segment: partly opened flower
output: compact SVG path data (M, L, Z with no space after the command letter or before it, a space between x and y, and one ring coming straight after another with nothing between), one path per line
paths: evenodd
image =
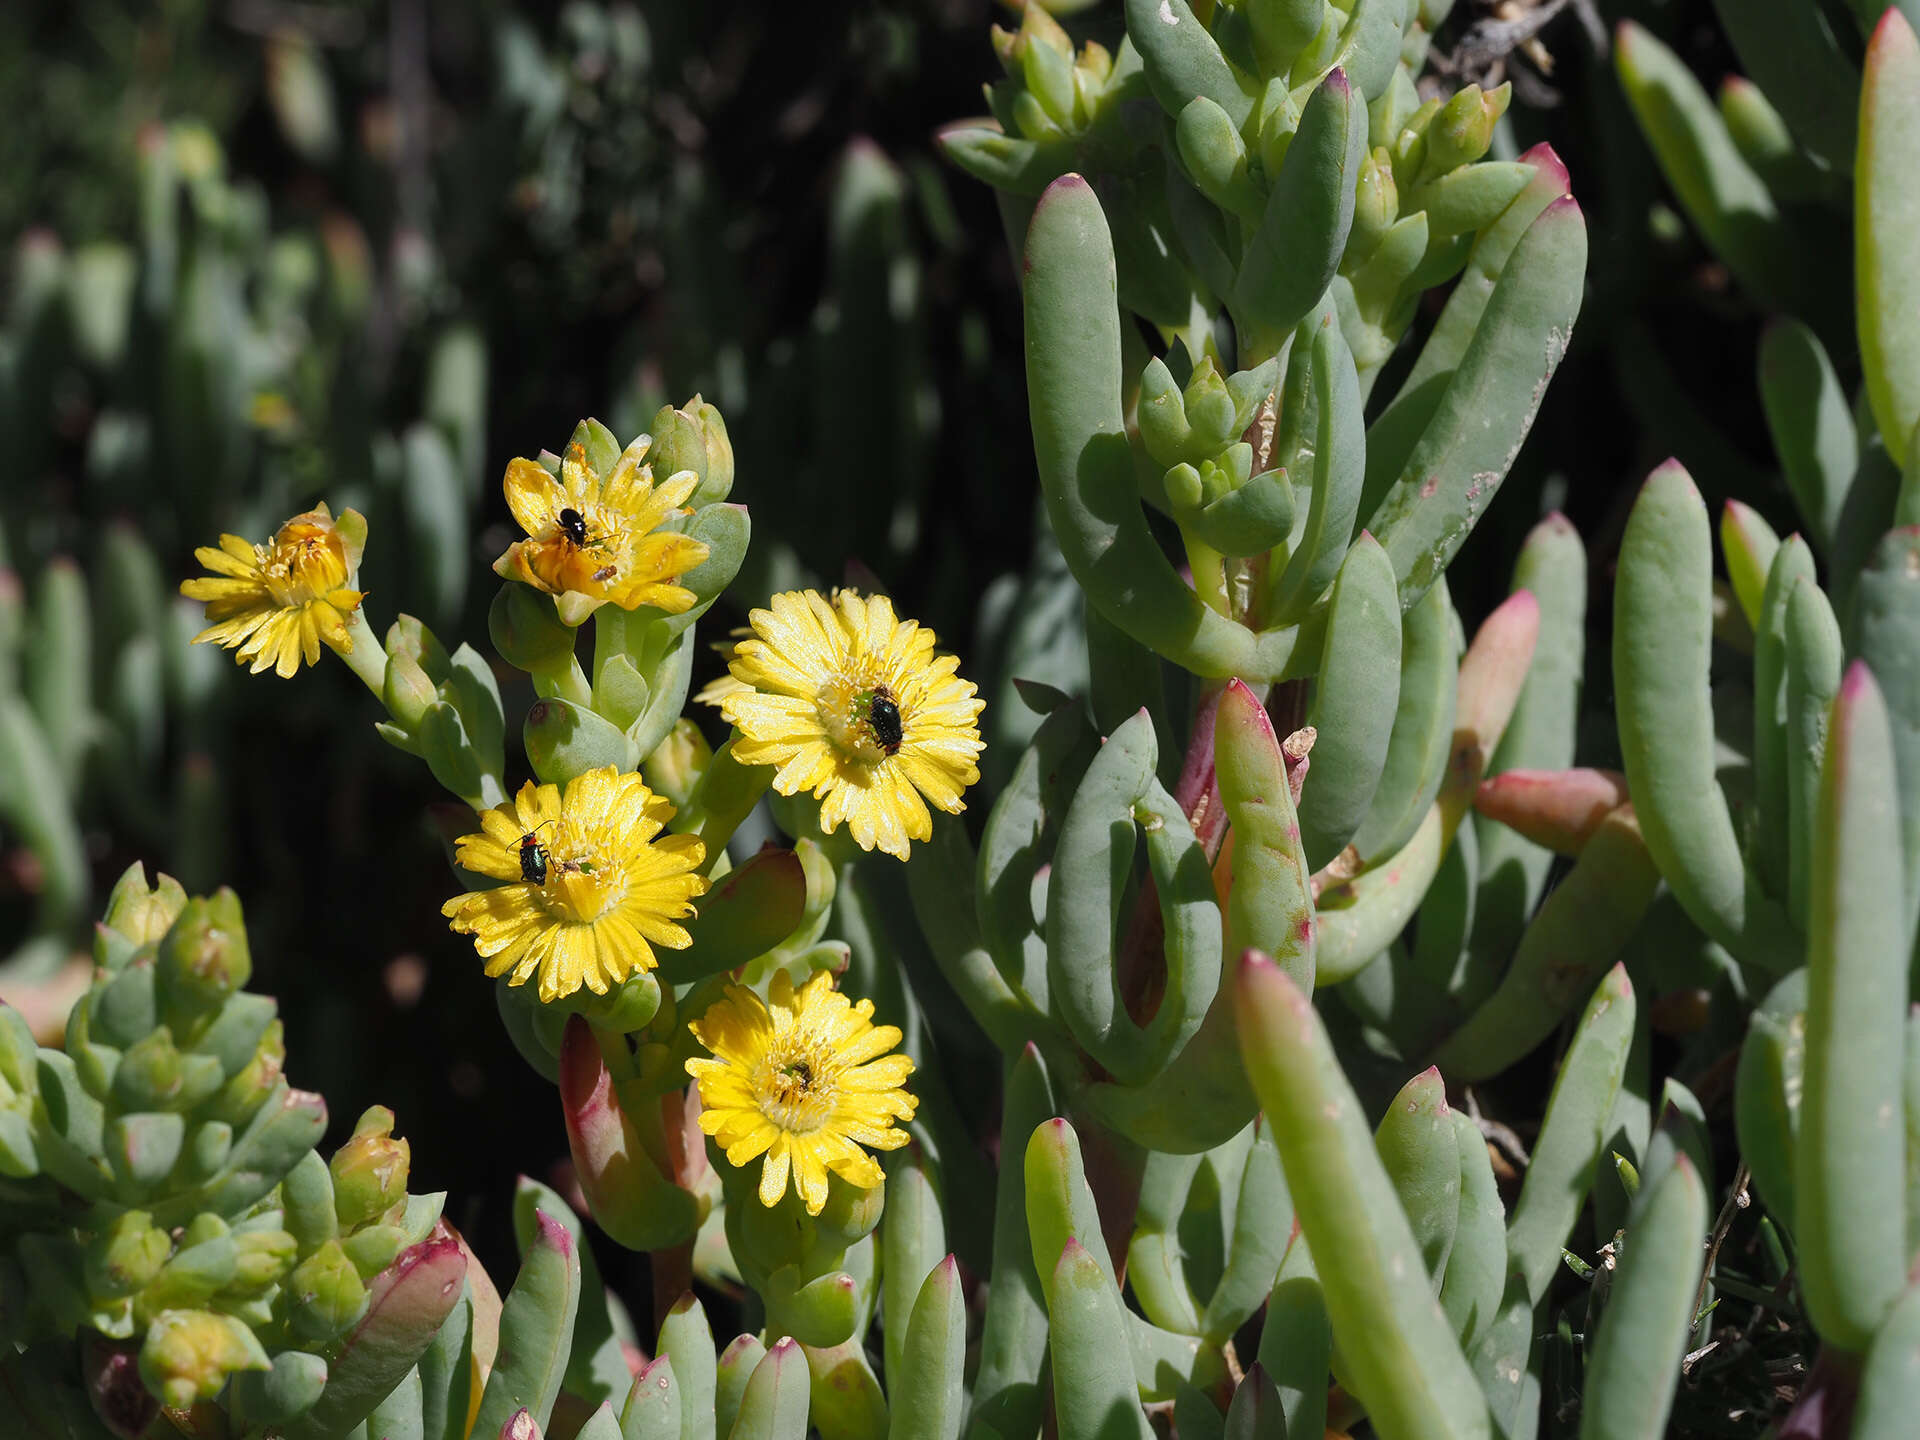
M628 611L646 605L677 615L691 608L696 596L677 581L708 558L705 543L686 535L657 529L689 498L699 481L693 470L681 471L656 485L651 466L644 461L650 441L643 435L628 446L605 478L592 470L582 445L571 443L557 478L535 461L516 457L507 468L504 487L510 510L529 538L514 542L493 566L498 574L555 595L561 620L577 626L600 605L610 602Z
M817 1216L826 1202L829 1170L856 1186L869 1189L882 1182L881 1166L860 1146L889 1151L907 1143L909 1136L893 1122L911 1120L918 1102L902 1088L913 1067L908 1056L887 1053L903 1038L897 1027L872 1025L872 1001L853 1003L834 990L831 974L817 971L797 993L785 971L775 971L769 1005L744 986L733 985L690 1028L715 1059L689 1059L687 1069L699 1084L701 1128L723 1147L728 1164L738 1168L765 1154L758 1191L763 1206L776 1206L787 1189L789 1174L809 1213Z
M188 598L205 602L209 626L194 638L238 649L236 659L256 673L271 668L284 678L293 675L302 662L317 663L322 642L344 655L354 648L349 628L363 594L349 587L365 534L364 520L353 510L344 511L337 524L324 503L317 508L286 521L267 545L257 545L232 534L222 534L219 547L197 547L195 558L214 574L182 582L181 591Z
M457 896L442 907L454 930L472 935L488 976L508 975L516 987L537 974L539 999L547 1003L586 987L598 994L657 964L652 947L686 948L691 937L680 924L710 883L696 872L706 854L697 836L661 833L674 808L635 775L608 766L576 776L562 794L558 786L526 783L514 800L481 813L482 830L457 841L456 862L467 870L510 883Z
M976 720L983 706L972 683L958 678L954 656L934 654L935 635L915 622L897 620L890 599L839 590L830 601L812 590L780 594L750 616L754 637L739 641L730 662L731 675L745 687L719 696L723 715L741 732L733 753L744 764L778 766L773 785L783 795L809 791L821 801L822 826L830 834L844 821L858 845L906 858L909 840L931 838L929 803L952 814L963 810L962 791L979 778L976 760L983 747Z

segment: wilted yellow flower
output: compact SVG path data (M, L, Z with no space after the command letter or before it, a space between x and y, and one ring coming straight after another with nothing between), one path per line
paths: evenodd
M456 862L467 870L510 883L457 896L442 906L455 931L472 935L489 977L507 974L515 987L537 974L539 1000L549 1003L585 987L598 994L657 964L652 945L685 949L692 941L678 921L694 913L694 901L710 884L698 871L706 851L698 836L660 833L675 809L635 775L608 766L576 776L566 787L528 782L514 799L481 813L482 831L458 839Z
M693 471L682 471L657 484L645 457L651 440L643 435L628 446L605 478L593 470L580 443L570 444L557 478L536 462L522 458L510 461L503 483L509 508L529 538L514 542L494 565L495 572L556 596L556 609L563 623L577 625L608 601L628 611L646 605L677 615L691 608L696 596L677 581L708 558L705 543L686 535L658 529L691 495L699 480Z
M956 657L934 654L935 634L913 621L898 621L889 598L836 591L831 601L812 590L780 594L750 615L754 637L738 641L729 668L742 687L719 696L722 713L741 733L733 752L744 765L778 765L773 787L787 796L808 790L821 801L822 827L830 834L844 821L857 844L906 859L909 840L931 838L929 803L952 814L964 810L963 790L979 778L976 760L983 747L976 720L983 707L972 682L958 678Z
M210 641L238 651L236 659L258 673L272 667L282 678L293 675L302 662L317 663L322 642L345 656L354 650L350 628L363 594L348 587L357 567L365 530L364 520L353 510L344 511L337 524L324 503L283 523L268 545L256 545L236 535L222 534L219 547L197 547L195 558L214 574L182 582L181 594L206 603L209 626L194 638L196 643Z
M828 1170L867 1190L882 1182L881 1166L859 1146L891 1151L911 1137L893 1123L912 1119L918 1101L902 1088L914 1065L907 1056L887 1053L903 1038L898 1027L872 1025L872 1001L853 1003L835 990L829 972L816 972L797 993L785 971L775 971L769 1004L748 988L734 984L690 1027L696 1037L716 1058L687 1060L686 1068L699 1085L701 1128L723 1147L728 1163L738 1168L765 1154L757 1195L765 1207L778 1204L790 1179L810 1214L819 1215L827 1198Z

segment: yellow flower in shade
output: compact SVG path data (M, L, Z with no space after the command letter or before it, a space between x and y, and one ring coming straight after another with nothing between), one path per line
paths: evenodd
M570 444L557 478L536 462L519 457L510 462L503 482L509 508L529 538L514 542L493 567L504 578L518 580L557 597L556 608L564 624L577 625L601 605L609 602L629 611L645 605L676 614L690 609L697 597L677 581L708 558L706 544L687 535L658 529L691 495L699 481L694 471L682 471L657 484L645 456L652 441L643 435L628 446L604 478L591 467L581 443Z
M722 713L741 732L733 753L743 764L779 766L772 785L783 795L809 791L821 801L822 828L830 834L844 821L858 845L907 858L909 841L931 838L929 803L949 813L960 813L964 788L978 780L977 758L983 747L976 720L983 706L972 683L958 678L954 656L934 654L934 632L897 618L889 598L836 591L831 601L810 590L775 595L768 609L751 612L753 638L739 640L730 662L731 675L742 687L719 696Z
M652 945L685 949L692 941L678 921L694 913L694 899L708 889L708 880L697 872L706 850L697 836L661 833L674 807L649 789L640 776L608 766L576 776L562 793L558 785L526 783L514 800L481 813L481 831L458 839L455 859L462 868L510 883L454 897L442 907L454 931L472 935L488 976L507 975L515 987L537 975L539 1000L549 1003L585 987L598 994L657 964Z
M181 594L206 603L208 626L194 640L237 649L236 659L256 673L271 668L284 678L293 675L302 663L317 664L322 642L345 656L354 649L350 629L363 593L349 587L364 541L365 523L355 511L344 511L337 524L324 504L285 522L267 545L257 545L237 535L222 534L219 547L197 547L195 558L214 574L182 582Z
M907 1143L910 1135L893 1124L911 1120L918 1101L902 1088L913 1067L908 1056L887 1053L903 1038L897 1027L872 1025L872 1001L853 1003L834 989L831 974L817 971L797 993L785 971L774 972L769 1004L751 990L735 984L689 1028L715 1058L687 1060L686 1067L699 1086L701 1128L723 1147L727 1162L738 1169L765 1154L758 1191L763 1206L777 1205L791 1180L810 1214L819 1215L827 1197L828 1170L867 1190L882 1182L881 1167L860 1146L889 1151Z

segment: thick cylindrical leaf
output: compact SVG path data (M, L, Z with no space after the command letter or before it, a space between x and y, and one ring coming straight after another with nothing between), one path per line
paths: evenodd
M1794 535L1778 548L1769 564L1754 620L1753 679L1754 701L1752 763L1755 815L1752 863L1765 889L1776 897L1789 894L1790 840L1790 717L1787 688L1788 610L1796 581L1813 582L1815 569L1812 553L1804 541Z
M1850 403L1824 347L1812 329L1798 320L1782 317L1764 331L1759 352L1760 393L1774 447L1808 533L1823 552L1829 551L1839 524L1842 506L1859 465L1860 447ZM1798 11L1800 6L1782 5L1778 9Z
M1570 874L1553 890L1526 930L1501 985L1435 1053L1435 1062L1458 1081L1473 1083L1502 1072L1549 1036L1583 999L1632 938L1661 881L1629 805L1611 813L1596 830Z
M1749 290L1768 304L1800 295L1791 237L1783 225L1770 190L1738 151L1710 97L1680 58L1642 27L1629 21L1615 30L1616 71L1642 131L1683 209L1711 248Z
M1451 746L1454 718L1456 663L1448 592L1442 577L1404 617L1398 699L1385 761L1365 818L1351 842L1363 866L1397 852L1413 835L1440 788Z
M1246 686L1234 680L1221 696L1215 720L1214 746L1219 795L1232 827L1231 885L1226 902L1226 943L1228 955L1237 956L1251 947L1269 955L1302 987L1311 989L1315 979L1315 929L1309 865L1302 846L1302 827L1296 814L1280 740L1262 703ZM1216 1057L1231 1063L1232 1055Z
M1055 1414L1063 1440L1150 1440L1153 1432L1139 1403L1125 1328L1126 1314L1112 1275L1105 1265L1097 1230L1092 1251L1070 1236L1049 1275L1050 1344Z
M1274 1382L1286 1415L1288 1440L1314 1440L1325 1435L1332 1337L1326 1299L1305 1237L1295 1230L1267 1303L1256 1362Z
M1744 862L1728 806L1715 777L1713 716L1706 682L1711 641L1711 550L1706 509L1690 478L1677 462L1669 461L1650 475L1629 519L1622 543L1615 596L1614 671L1621 750L1646 848L1688 913L1702 929L1747 963L1782 973L1796 962L1793 927Z
M1506 1218L1493 1173L1487 1143L1475 1120L1461 1110L1452 1110L1451 1120L1460 1168L1459 1208L1452 1247L1440 1296L1442 1307L1463 1347L1471 1351L1481 1332L1491 1324L1500 1304L1507 1271Z
M1633 1039L1636 1001L1623 965L1615 965L1592 995L1559 1070L1508 1231L1509 1266L1523 1280L1530 1303L1538 1303L1561 1262L1561 1252L1590 1189Z
M1338 67L1326 76L1302 109L1301 120L1270 191L1264 215L1246 245L1231 304L1244 343L1260 360L1278 351L1283 337L1313 309L1336 273L1353 221L1356 179L1367 150L1366 101ZM1138 0L1128 8L1148 8Z
M1336 306L1328 299L1302 323L1294 339L1294 350L1307 356L1307 394L1301 397L1312 424L1299 435L1304 451L1293 474L1310 492L1307 514L1291 546L1285 567L1271 573L1263 613L1272 621L1297 622L1324 595L1343 565L1351 538L1364 477L1365 436L1363 415L1364 399ZM1284 452L1276 447L1275 457L1286 463Z
M526 1407L544 1429L565 1377L580 1297L581 1268L575 1240L560 1222L539 1212L536 1233L524 1254L519 1274L504 1301L499 1324L499 1350L480 1403L474 1428L475 1434L494 1434L514 1412Z
M1143 1084L1158 1074L1199 1028L1218 986L1220 959L1219 921L1209 866L1184 813L1154 777L1158 751L1149 714L1142 710L1113 733L1087 770L1066 816L1055 851L1047 913L1049 987L1054 1010L1089 1054L1122 1083ZM1164 931L1165 987L1152 1018L1142 1025L1130 1018L1117 969L1116 929L1123 903L1121 883L1131 863L1137 825L1143 830Z
M1445 1094L1446 1084L1437 1068L1431 1067L1410 1079L1390 1103L1374 1135L1375 1147L1405 1214L1436 1294L1440 1291L1454 1242L1461 1202L1461 1169L1459 1151Z
M467 1263L460 1242L450 1237L430 1239L407 1250L372 1282L366 1312L356 1326L331 1349L326 1386L316 1403L285 1432L290 1440L328 1440L357 1426L414 1366L460 1296Z
M1906 913L1909 945L1920 927L1920 529L1908 527L1888 534L1879 544L1869 565L1856 582L1851 620L1852 649L1871 668L1880 686L1887 709L1894 754L1904 857Z
M644 1251L680 1244L692 1235L700 1219L696 1197L667 1178L642 1143L634 1123L626 1115L593 1029L583 1015L568 1016L561 1047L560 1066L561 1100L575 1169L595 1220L623 1246Z
M1860 103L1859 151L1855 168L1855 257L1857 322L1866 390L1882 438L1890 455L1903 459L1920 420L1920 300L1920 199L1912 180L1920 168L1920 40L1908 18L1890 6L1875 29L1867 49Z
M1403 609L1411 608L1445 569L1495 495L1530 428L1544 392L1569 344L1582 293L1587 248L1584 218L1571 196L1554 200L1535 218L1510 256L1439 405L1377 509L1364 522L1394 561Z
M950 1255L929 1271L910 1310L899 1368L887 1371L894 1379L889 1401L890 1421L889 1440L958 1440L964 1404L965 1306L957 1264Z
M1798 1263L1809 1316L1825 1341L1843 1350L1863 1351L1904 1287L1903 1270L1885 1259L1905 1252L1904 1049L1909 960L1903 913L1887 897L1900 894L1903 879L1894 754L1886 708L1870 670L1855 661L1836 698L1815 823L1808 956L1805 1066L1794 1177Z
M807 1429L810 1388L808 1365L798 1341L784 1337L769 1348L751 1372L729 1435L731 1440L804 1440Z
M1873 1339L1860 1375L1858 1396L1851 1420L1851 1440L1899 1440L1912 1432L1916 1411L1920 1409L1920 1287L1909 1287Z
M1372 537L1363 533L1349 551L1333 589L1310 720L1318 735L1299 807L1300 832L1309 868L1319 869L1342 851L1366 817L1387 758L1399 696L1401 653L1401 615L1392 563Z
M1039 1384L1047 1343L1047 1314L1027 1224L1025 1165L1001 1164L996 1184L992 1264L985 1317L981 1329L979 1363L972 1387L972 1436L1027 1434L1037 1429L1044 1400ZM1031 1137L1042 1122L1056 1113L1039 1052L1029 1046L1013 1059L1005 1074L1001 1143L1019 1145L1022 1134Z
M1258 1121L1240 1183L1225 1268L1200 1320L1200 1332L1215 1345L1225 1345L1267 1298L1292 1235L1294 1212L1268 1122Z
M696 1297L689 1291L673 1305L662 1323L656 1353L672 1361L674 1379L680 1398L680 1440L715 1440L717 1365L716 1349L704 1311Z
M1316 1255L1339 1256L1337 1268L1322 1267L1321 1278L1332 1326L1352 1387L1384 1440L1421 1436L1489 1436L1484 1402L1431 1288L1416 1281L1424 1263L1408 1222L1378 1157L1363 1112L1336 1059L1310 999L1270 963L1253 958L1241 964L1236 993L1243 1058L1274 1131L1303 1233Z
M1549 145L1532 146L1521 158L1534 169L1531 180L1497 220L1478 236L1464 270L1398 393L1368 429L1366 478L1360 514L1371 517L1437 409L1483 315L1501 273L1522 236L1545 207L1569 192L1567 169Z
M1708 1220L1706 1191L1694 1167L1683 1154L1640 1194L1627 1224L1624 1255L1613 1279L1586 1373L1580 1430L1581 1440L1656 1440L1665 1433L1681 1361L1688 1347L1704 1256L1703 1245Z
M1824 593L1808 578L1790 585L1787 600L1785 660L1788 815L1788 910L1797 931L1804 934L1809 923L1819 792L1833 700L1840 687L1844 651L1838 623Z

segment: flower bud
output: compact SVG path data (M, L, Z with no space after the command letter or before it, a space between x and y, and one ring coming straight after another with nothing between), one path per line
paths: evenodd
M208 1122L218 1121L236 1129L246 1124L282 1081L285 1056L283 1023L276 1019L269 1024L248 1063L225 1083L221 1091L200 1113L200 1118ZM205 1143L215 1143L211 1137Z
M297 1258L296 1244L293 1236L280 1229L264 1229L237 1234L233 1237L236 1259L232 1288L243 1293L257 1295L281 1281L293 1267Z
M1249 20L1260 65L1270 74L1283 75L1292 69L1294 62L1319 33L1325 20L1326 0L1248 0L1242 9Z
M559 620L553 598L524 583L511 582L503 586L490 606L488 622L490 637L497 652L513 667L534 674L562 664L573 652L575 632Z
M385 641L385 647L390 657L406 656L423 672L431 686L439 686L451 676L452 668L448 653L429 627L416 617L402 613L389 628Z
M1356 267L1372 255L1387 232L1398 218L1398 192L1393 173L1390 154L1385 147L1375 147L1363 161L1357 185L1355 211L1344 259L1345 266Z
M712 758L712 749L698 725L685 717L677 721L660 743L642 762L642 772L650 788L671 801L677 811L684 810Z
M148 1317L167 1310L201 1306L234 1281L239 1251L231 1234L206 1232L199 1222L217 1217L202 1215L189 1227L176 1251L136 1299L136 1316Z
M1010 78L1021 80L1026 51L1037 44L1053 50L1057 54L1070 59L1072 52L1071 39L1065 30L1043 6L1027 5L1022 8L1021 24L1015 32L996 25L991 28L991 41L996 54Z
M234 1318L201 1310L169 1310L158 1315L150 1326L140 1352L139 1369L146 1386L170 1409L185 1409L202 1400L212 1400L235 1372L269 1369L268 1357L250 1329Z
M402 729L410 733L418 728L427 708L438 698L434 683L415 657L402 651L389 649L382 690L382 701L389 713Z
M366 1289L357 1270L337 1240L328 1240L294 1269L285 1282L291 1301L292 1322L297 1330L316 1339L329 1339L342 1333L359 1319L369 1302Z
M118 932L137 946L160 941L187 904L187 896L177 880L165 874L157 874L154 886L148 888L143 866L136 861L121 876L108 899L104 923L109 928Z
M333 1181L336 1213L342 1232L348 1233L382 1218L406 1201L410 1159L410 1142L391 1136L395 1118L390 1108L375 1105L362 1114L351 1139L334 1154L329 1166Z
M131 1295L147 1286L159 1273L171 1253L172 1243L167 1233L155 1227L148 1212L133 1210L119 1214L108 1228L96 1234L89 1243L84 1261L86 1284L90 1297L97 1301Z
M584 988L551 1003L553 1008L583 1014L597 1030L631 1035L644 1028L653 1020L661 1005L663 989L651 972L636 972L602 996Z
M1181 392L1164 362L1156 357L1149 361L1142 373L1136 413L1141 439L1151 457L1162 466L1174 466L1187 457L1192 437Z
M821 1234L830 1237L840 1246L849 1246L873 1232L884 1210L885 1182L868 1189L849 1183L836 1173L830 1172L826 1204L813 1222Z
M244 986L251 975L251 959L241 906L233 890L224 887L212 897L189 900L161 942L157 959L156 978L169 1021L192 1016L213 1008Z
M1426 131L1426 154L1420 173L1423 180L1437 179L1462 165L1479 160L1490 148L1495 126L1506 110L1511 94L1511 85L1507 82L1491 92L1483 92L1478 85L1469 85L1450 98L1433 118Z
M1427 131L1442 106L1438 98L1425 101L1408 118L1390 146L1397 186L1408 189L1421 174L1427 151Z
M683 407L664 406L654 415L650 428L652 442L646 454L656 485L683 471L692 471L701 478L687 504L695 508L727 498L734 480L734 457L729 437L719 410L696 393Z
M1184 391L1183 402L1188 422L1194 432L1196 443L1202 454L1212 454L1238 438L1234 425L1236 407L1225 382L1218 372L1210 356L1203 356L1196 365Z
M1205 496L1202 477L1194 465L1182 463L1169 468L1165 474L1164 483L1169 503L1175 512L1195 509L1204 503Z
M1277 176L1301 119L1300 109L1288 88L1284 78L1277 77L1269 82L1257 105L1251 132L1253 139L1252 149L1258 155L1267 177Z
M184 1058L173 1042L170 1029L162 1024L127 1050L113 1073L111 1095L119 1109L131 1111L176 1109L184 1086Z

